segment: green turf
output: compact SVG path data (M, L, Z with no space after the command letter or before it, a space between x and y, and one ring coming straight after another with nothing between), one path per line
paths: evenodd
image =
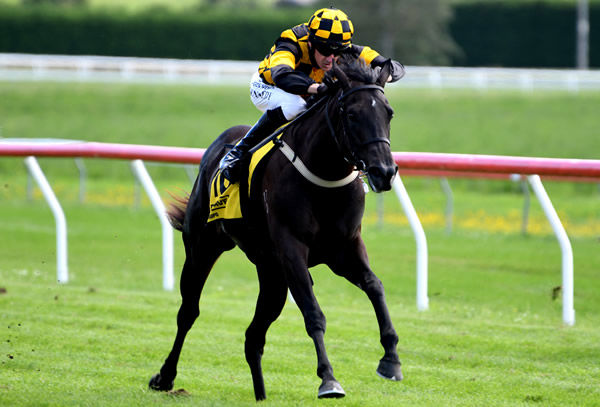
M176 292L162 292L160 272L160 230L154 214L145 204L139 210L117 206L64 204L69 221L71 283L62 286L55 283L54 228L50 213L40 201L0 202L2 236L11 236L1 246L0 282L6 292L0 295L0 405L147 405L151 404L216 405L253 405L250 377L243 356L243 331L251 319L257 288L255 273L238 250L222 256L207 285L201 304L202 313L185 346L175 388L186 388L190 396L171 396L146 390L147 379L158 370L172 343L179 300ZM600 395L597 387L600 329L597 271L600 266L598 239L573 238L576 276L575 302L577 325L569 328L562 325L560 298L552 300L552 289L560 284L560 253L552 236L529 236L456 230L449 236L440 228L428 228L431 310L417 313L415 303L415 253L413 239L407 227L366 225L364 232L373 266L386 286L391 313L401 338L399 348L406 378L402 383L385 382L373 374L380 352L375 317L364 295L322 267L314 268L315 291L328 318L327 342L332 364L349 397L334 405L521 405L538 402L542 405L594 405ZM264 362L269 405L312 405L316 398L317 381L314 351L296 308L291 303L269 333ZM179 244L176 253L177 270L183 261Z
M600 300L597 271L600 267L600 193L596 184L544 183L574 244L576 326L566 328L561 321L561 296L552 297L560 283L560 251L541 210L532 196L527 236L520 233L523 196L518 185L507 181L449 180L454 192L453 232L445 232L445 198L436 179L408 177L404 180L428 237L430 311L417 313L415 297L415 244L407 222L392 192L384 196L384 225L377 219L378 197L368 194L364 234L373 268L385 284L390 311L400 337L399 350L406 379L401 383L385 382L373 373L381 354L374 315L364 295L321 266L313 270L315 290L328 320L327 346L337 376L349 396L322 404L367 406L511 405L598 406ZM160 368L174 337L179 294L161 289L160 225L146 198L136 205L134 182L127 162L85 159L89 175L84 205L78 202L77 171L71 159L40 159L65 211L69 229L69 268L71 280L66 286L56 284L54 220L35 188L32 201L27 200L25 169L20 158L1 158L0 163L0 333L0 405L62 406L103 405L254 405L250 375L243 357L244 331L251 318L258 288L254 270L238 250L223 255L207 284L201 304L202 313L185 346L175 387L187 389L189 395L169 395L147 391L147 380ZM253 122L259 114L250 106L246 87L160 86L26 83L0 83L0 128L2 137L51 137L113 142L204 147L225 127ZM399 87L387 91L395 111L392 140L394 150L598 158L594 125L600 94L486 92L406 90ZM315 405L317 385L315 352L296 307L289 303L270 331L263 361L269 406ZM182 167L147 166L166 201L167 190L188 189L190 182ZM175 270L178 276L184 254L176 234Z

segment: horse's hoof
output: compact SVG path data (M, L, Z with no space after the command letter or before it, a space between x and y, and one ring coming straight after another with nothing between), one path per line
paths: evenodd
M172 390L174 385L174 381L172 379L169 383L169 381L165 381L160 374L161 373L157 373L150 379L149 386L150 389L158 391L168 391Z
M341 386L338 382L334 380L324 381L319 388L318 393L318 398L341 398L345 396L345 392Z
M395 362L389 361L382 359L380 362L376 372L377 372L377 375L387 380L400 381L403 379L403 375L401 371L401 365L399 362Z

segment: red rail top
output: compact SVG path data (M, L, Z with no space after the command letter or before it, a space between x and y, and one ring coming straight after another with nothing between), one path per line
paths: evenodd
M542 176L571 177L576 178L600 179L600 160L541 158L481 155L407 152L394 152L393 156L401 171L409 173L421 173L435 175L448 175L467 176L501 174L536 174ZM138 159L150 161L199 164L206 149L191 148L73 141L63 140L0 140L0 156L76 157L106 158L115 159Z
M401 169L423 171L439 171L449 173L454 172L458 173L509 174L520 174L524 175L533 174L548 176L584 178L600 178L600 160L549 158L541 158L506 156L430 153L393 153L394 159Z
M206 149L160 146L122 144L60 140L46 140L34 141L12 140L4 141L0 139L0 155L9 156L63 157L83 157L96 158L127 159L131 160L138 159L150 161L199 164Z

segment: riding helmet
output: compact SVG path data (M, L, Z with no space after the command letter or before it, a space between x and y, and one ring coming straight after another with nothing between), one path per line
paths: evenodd
M354 28L352 22L344 12L338 9L332 8L323 8L318 10L312 15L307 24L309 31L309 38L311 42L317 46L324 46L332 52L338 52L349 47L354 32Z

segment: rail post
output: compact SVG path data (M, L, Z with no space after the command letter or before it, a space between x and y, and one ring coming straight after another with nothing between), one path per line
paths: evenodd
M575 325L574 299L573 254L571 245L567 234L560 220L538 175L529 175L528 180L535 194L538 199L547 218L548 219L560 245L562 256L562 279L563 309L562 311L564 323L570 326Z
M447 178L442 176L440 179L440 184L446 198L445 214L446 226L446 233L449 234L452 232L453 224L454 202L453 193Z
M163 288L170 291L174 289L173 259L173 230L168 220L166 213L166 209L158 192L146 168L140 159L132 161L131 165L134 173L146 192L160 221L162 229L163 268Z
M393 186L394 190L400 202L407 217L415 237L417 249L417 306L418 310L423 311L429 309L428 288L428 253L426 237L420 221L404 185L401 180L399 174L394 178Z
M25 164L29 172L38 185L46 201L50 207L55 219L56 227L56 241L57 263L57 281L60 283L67 283L69 279L67 261L67 227L64 212L42 170L38 162L35 157L31 156L25 158Z

